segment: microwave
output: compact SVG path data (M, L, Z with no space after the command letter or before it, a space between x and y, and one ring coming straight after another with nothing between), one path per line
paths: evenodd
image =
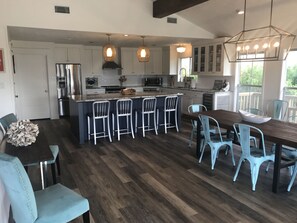
M86 77L85 80L86 85L86 89L91 89L98 88L98 77Z
M144 86L162 86L163 82L163 79L158 77L153 77L155 78L144 78Z

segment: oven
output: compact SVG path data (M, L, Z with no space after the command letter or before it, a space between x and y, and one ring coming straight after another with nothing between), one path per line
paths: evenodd
M163 79L159 77L152 77L150 78L144 78L143 80L145 88L146 87L161 87L163 84Z
M121 90L125 88L125 87L118 86L114 85L115 86L103 86L101 87L105 88L105 93L121 93Z

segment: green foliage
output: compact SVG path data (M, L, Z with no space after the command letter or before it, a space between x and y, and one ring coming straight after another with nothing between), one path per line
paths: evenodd
M295 66L288 67L287 71L286 84L287 87L297 87L297 65L293 65Z
M251 64L241 69L240 82L241 85L262 85L263 75L263 64Z

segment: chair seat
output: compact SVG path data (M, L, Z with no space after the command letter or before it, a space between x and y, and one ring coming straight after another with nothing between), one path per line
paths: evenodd
M77 217L81 215L81 213L87 212L89 209L89 204L87 199L83 197L71 190L64 186L60 184L56 184L43 190L34 192L38 209L38 217L34 223L50 223L48 222L63 223L68 222Z
M293 148L289 147L284 147L283 146L282 151L289 159L296 159L297 157L297 150Z

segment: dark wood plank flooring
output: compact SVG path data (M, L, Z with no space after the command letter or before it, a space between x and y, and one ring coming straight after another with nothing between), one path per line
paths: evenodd
M114 138L112 144L106 139L100 139L95 147L91 141L80 146L70 132L70 126L67 119L59 120L36 121L45 131L50 144L58 144L60 148L61 169L62 173L58 180L63 184L75 190L88 198L90 204L91 218L92 222L130 222L205 222L221 222L297 222L297 181L290 193L285 191L290 178L288 169L282 169L281 188L279 193L275 194L271 192L272 178L272 169L267 173L263 170L267 165L262 166L255 193L251 189L251 182L248 162L244 163L235 184L232 180L236 169L232 166L230 153L227 157L222 152L219 156L214 171L210 170L210 152L206 153L200 165L195 156L195 142L190 149L188 143L191 127L188 120L183 120L183 125L180 134L171 129L167 135L161 132L156 136L151 132L147 133L147 137L143 138L140 131L134 140L129 135L122 136L120 143ZM31 167L28 172L35 190L40 189L40 180L38 168ZM235 146L235 158L238 163L240 152L239 147ZM49 167L49 184L51 184L51 176ZM81 218L72 222L82 222Z

